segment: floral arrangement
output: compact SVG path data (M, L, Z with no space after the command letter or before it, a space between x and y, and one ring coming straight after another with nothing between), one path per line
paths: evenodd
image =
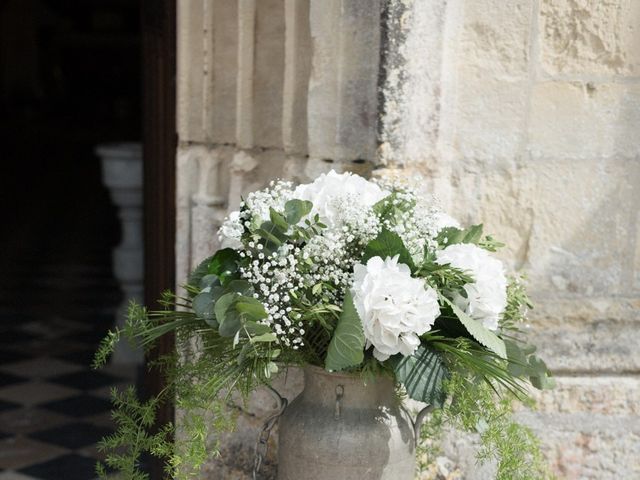
M528 387L551 388L553 381L543 361L534 355L535 348L526 344L523 323L530 304L520 280L506 275L503 264L491 254L503 245L483 233L482 224L464 228L431 200L420 196L413 188L397 181L369 181L356 175L331 172L298 187L287 181L272 182L268 188L250 194L225 220L218 234L222 248L201 263L190 276L183 295L166 294L163 311L150 312L136 304L131 307L126 329L111 332L97 355L96 364L101 365L122 335L149 348L164 334L175 331L180 357L162 359L170 387L160 397L141 404L132 390L114 394L120 430L102 442L105 449L129 448L130 455L110 455L106 463L127 473L127 478L146 478L137 468L136 457L144 451L166 456L174 473L183 471L187 463L195 467L206 457L206 412L213 412L215 429L228 426L222 412L225 397L237 390L246 395L262 384L268 384L277 372L290 365L316 365L331 371L349 371L394 377L403 395L438 407L425 429L431 439L435 428L446 423L480 433L483 446L478 455L483 458L498 458L498 478L541 478L543 469L535 438L528 430L508 420L511 400L528 400ZM165 441L166 431L148 434L156 404L173 397L178 408L185 409L183 446L172 451Z

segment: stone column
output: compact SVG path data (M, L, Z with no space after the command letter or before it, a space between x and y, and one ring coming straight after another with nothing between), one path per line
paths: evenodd
M96 153L101 157L103 182L109 189L112 201L117 206L121 227L121 242L113 252L113 266L114 274L120 285L124 297L116 312L116 326L123 327L130 301L142 302L144 296L142 207L143 201L142 151L140 143L116 143L101 145L96 148ZM112 363L141 363L143 356L141 350L134 350L125 342L119 342L112 357Z

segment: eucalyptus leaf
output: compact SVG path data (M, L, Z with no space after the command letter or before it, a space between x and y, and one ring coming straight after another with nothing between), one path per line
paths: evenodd
M450 300L439 293L440 300L449 305L454 313L472 337L482 345L495 353L502 358L507 359L506 347L504 341L492 332L486 328L479 322L472 318Z
M274 333L270 332L269 333L265 333L251 338L251 343L266 342L273 342L277 340L277 336Z
M254 321L261 320L267 317L267 314L262 303L253 297L240 296L235 299L235 305L238 312L242 314L243 319Z
M376 238L370 241L367 245L362 259L362 263L366 263L370 258L378 256L384 259L388 257L392 257L399 255L398 261L409 266L412 271L415 269L414 263L410 253L406 248L401 238L395 233L385 228L383 228Z
M206 274L208 275L205 275L200 279L199 284L200 288L203 289L210 287L219 286L220 284L219 278L215 275L211 274Z
M216 302L214 310L219 326L219 334L224 337L233 337L238 332L242 325L240 314L235 307L236 301L238 294L234 292L221 296Z
M365 339L361 321L354 305L351 292L347 290L343 304L343 310L341 314L332 338L329 345L325 362L325 369L331 371L339 371L343 369L361 364L364 359L364 353Z
M264 247L268 252L272 252L279 248L286 239L285 229L280 227L271 221L265 221L256 232L259 235L265 240Z
M253 294L254 290L252 286L248 281L244 280L231 280L226 286L227 290L238 293L238 294L246 296Z
M285 231L289 228L289 223L287 223L287 219L282 215L277 212L272 208L270 208L270 219L273 224L280 229L284 231Z
M409 356L395 355L391 360L397 381L403 384L410 398L427 403L436 407L441 407L445 400L445 393L442 387L442 382L448 376L448 372L444 364L440 354L430 349L424 345L419 345L413 355Z
M295 225L299 223L301 219L310 213L313 206L312 202L304 200L297 199L293 199L285 202L285 212L286 222L290 225Z
M213 328L218 328L218 323L216 319L214 308L215 302L213 295L209 292L204 292L195 296L192 303L192 307L196 315L204 320L207 324Z

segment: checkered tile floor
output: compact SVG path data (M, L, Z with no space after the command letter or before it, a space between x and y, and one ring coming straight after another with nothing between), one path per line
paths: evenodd
M113 322L112 316L87 305L74 306L75 298L67 309L54 314L19 312L17 308L0 312L0 480L92 480L95 476L95 464L100 455L95 446L96 441L113 430L110 414L109 391L112 386L123 386L135 382L135 369L112 366L98 372L90 370L89 365L98 342Z

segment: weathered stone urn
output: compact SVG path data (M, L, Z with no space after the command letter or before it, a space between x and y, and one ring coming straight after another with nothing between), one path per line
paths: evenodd
M279 422L278 480L413 480L415 468L415 449L414 426L411 418L402 407L394 391L392 378L381 377L365 382L361 376L327 372L317 367L308 367L304 369L305 385L303 392L286 408Z

